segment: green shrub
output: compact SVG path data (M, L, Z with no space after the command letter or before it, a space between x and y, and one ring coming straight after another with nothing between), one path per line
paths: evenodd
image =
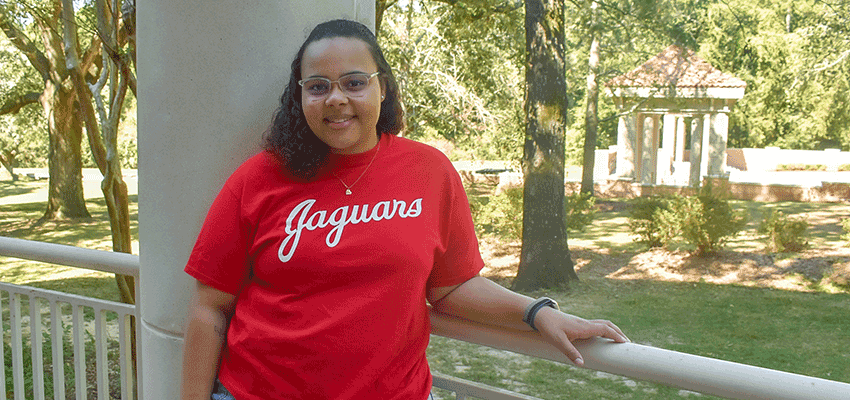
M838 168L839 171L850 171L850 164L842 164L844 165L840 165Z
M473 217L480 237L486 234L492 234L498 237L508 239L522 239L523 188L509 188L497 195L493 195L484 203L477 207L473 212Z
M768 250L774 252L797 252L805 249L808 245L805 234L809 224L802 219L789 217L780 211L776 211L771 209L766 212L763 220L758 228L758 232L764 235Z
M595 205L596 198L590 193L577 192L565 197L565 205L564 216L566 229L569 231L584 231L586 227L590 225L594 219L596 210Z
M639 237L639 241L651 247L665 246L678 236L695 248L693 252L698 255L711 253L721 248L728 239L741 231L747 222L744 214L733 210L727 199L718 195L709 184L701 188L697 196L681 196L640 198L636 200L632 208L629 225L632 232Z
M663 212L668 210L670 206L671 198L665 197L640 197L633 201L629 218L629 227L631 232L638 237L638 242L646 244L649 247L662 247L668 245L675 235L675 230L669 228L669 226L665 226L666 216L662 216Z
M473 217L478 235L481 236L491 234L504 239L513 240L522 239L523 219L523 188L509 188L496 195L490 196L487 201L471 202ZM576 193L565 197L565 205L564 220L566 229L575 231L584 229L592 222L595 212L595 198L588 194Z
M827 166L823 164L781 164L776 167L776 171L827 171Z
M844 240L848 242L847 246L850 246L850 218L846 218L842 220L841 224L844 231L844 234L840 237Z
M690 197L674 196L674 200L667 216L668 224L679 229L684 240L695 248L694 253L698 255L712 253L720 249L728 239L732 237L742 230L746 224L745 214L733 210L728 200L717 193L710 184L701 187L698 195Z

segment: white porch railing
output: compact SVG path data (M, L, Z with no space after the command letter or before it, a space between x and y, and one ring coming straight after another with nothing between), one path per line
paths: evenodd
M26 394L24 376L25 365L23 356L25 343L30 346L31 362L28 368L32 378L32 399L45 399L45 371L52 371L53 399L66 399L66 385L65 363L72 363L76 399L88 398L89 383L87 378L90 372L95 376L95 388L99 399L111 398L119 385L122 400L133 400L134 377L131 344L131 320L135 315L135 306L42 289L21 286L0 282L0 310L8 310L14 399L24 400ZM118 363L120 373L118 382L110 382L109 374L111 367L108 358L110 339L119 346ZM86 343L93 344L95 351L94 368L87 368ZM0 399L6 399L5 372L0 369ZM50 366L44 364L45 356L43 349L45 337L50 341ZM72 357L67 359L65 353L66 343L71 343ZM117 327L117 337L110 337L107 331ZM28 316L22 312L24 302L28 303ZM42 322L46 313L49 319L47 328ZM24 341L25 331L29 331L29 341ZM3 302L3 297L8 298L8 307ZM4 358L4 351L0 348L0 358Z
M5 311L2 293L8 293L8 301L14 400L25 400L24 369L29 367L32 372L33 399L45 400L44 357L42 349L42 311L38 299L43 299L49 303L49 322L54 399L65 399L65 381L63 349L64 327L62 304L69 305L73 310L70 322L73 340L73 358L76 399L87 399L87 389L84 335L86 322L83 316L85 307L94 312L94 331L96 387L98 400L110 399L110 389L120 384L122 400L133 400L134 389L132 357L129 350L131 342L130 329L130 318L141 321L137 306L0 282L0 312ZM139 293L139 257L134 255L86 249L70 246L0 237L0 256L12 257L132 276L136 278L136 293ZM480 384L435 373L434 386L455 393L457 400L473 398L493 400L534 400L535 398ZM107 312L113 312L117 317L120 370L120 382L109 382L109 365L107 359ZM27 367L24 362L24 321L20 312L23 296L29 301L29 320L26 326L30 331L31 363ZM8 391L4 370L0 370L0 400L6 400ZM142 357L141 342L136 342L138 357ZM0 359L4 359L3 347L0 345ZM143 399L143 393L137 392L138 398ZM141 380L141 369L137 377Z
M764 399L781 400L816 399L834 400L850 398L850 384L773 370L644 346L632 343L616 344L606 340L598 339L583 341L576 344L584 357L587 368L733 399ZM0 237L0 255L129 275L138 277L139 265L137 256ZM532 332L517 332L498 329L443 315L432 314L433 334L564 363L571 364L566 358ZM4 284L0 290L6 290L11 286L10 302L20 303L20 296L45 297L52 308L62 303L71 304L75 311L82 306L89 306L96 310L96 318L106 310L112 310L119 314L119 330L122 358L126 355L129 341L127 319L132 314L139 322L138 308L76 296L30 288L22 289L14 285ZM457 393L458 400L473 397L495 400L508 399L530 399L530 397L446 376L435 374L435 386ZM23 370L22 349L22 330L12 327L13 365L17 379L18 369ZM30 302L30 326L39 326L40 308ZM42 355L37 343L32 350L34 371L40 370ZM122 390L132 387L126 377L130 366L121 361ZM51 317L51 341L60 334L55 318ZM0 400L6 400L5 376L0 377ZM15 400L23 399L23 392L15 381ZM73 320L75 325L81 325L75 316ZM98 387L98 396L106 395ZM53 352L59 347L53 342ZM78 370L75 375L79 380L80 374ZM54 367L54 381L57 373ZM143 379L139 370L139 380Z
M22 400L28 397L38 400L46 399L45 372L52 374L53 399L66 399L66 362L73 365L73 386L77 400L88 398L89 383L88 376L93 375L98 400L112 399L111 393L120 392L121 400L131 400L137 395L135 378L140 377L133 363L132 334L133 320L139 321L136 306L76 295L0 282L0 308L3 331L2 340L6 340L6 326L9 331L10 356L12 367L12 387L7 389L5 369L0 370L0 400L6 400L8 393L13 393L13 400ZM84 249L75 247L0 237L0 255L139 277L138 257L133 255ZM118 346L117 366L120 373L118 379L110 379L110 370L115 369L115 360L110 366L109 355L111 343ZM93 366L88 367L86 345L94 346ZM45 366L44 341L50 344L50 364ZM30 371L31 385L28 391L25 382L25 371ZM30 363L25 363L23 349L29 347ZM70 357L64 353L69 342L72 349ZM5 360L4 348L0 345L0 359ZM136 353L141 356L140 345L136 343ZM28 313L22 312L27 303ZM44 326L45 315L48 323Z

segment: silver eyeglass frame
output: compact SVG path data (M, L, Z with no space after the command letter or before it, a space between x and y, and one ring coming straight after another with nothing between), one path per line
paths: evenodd
M333 84L336 83L342 92L351 97L361 97L363 94L355 94L350 92L341 85L340 81L345 79L354 75L363 75L367 76L366 83L370 82L372 78L379 75L382 71L377 71L371 74L363 73L354 73L345 75L336 80L333 81L323 77L314 77L302 79L297 82L303 91L304 88L304 84L309 81L316 80L322 81L328 84L329 89L327 93L323 95L314 95L307 92L310 96L320 98L328 96L332 91Z

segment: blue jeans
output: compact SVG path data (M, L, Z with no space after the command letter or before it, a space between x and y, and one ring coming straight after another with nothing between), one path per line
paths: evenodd
M233 396L224 386L217 378L214 383L213 390L211 396L211 400L236 400Z
M217 378L214 383L213 392L211 395L211 400L235 400L234 396L223 386ZM429 394L429 398L426 400L434 400L433 394Z

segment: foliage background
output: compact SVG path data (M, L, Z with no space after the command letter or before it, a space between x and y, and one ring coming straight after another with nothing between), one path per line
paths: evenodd
M732 109L728 147L777 147L799 149L850 148L850 0L569 0L567 4L567 73L570 125L567 134L567 164L581 165L589 49L591 33L599 34L601 63L598 80L601 84L636 67L671 44L678 43L691 48L717 68L747 81L747 95ZM519 162L524 141L522 107L524 92L524 10L521 2L506 0L377 0L387 8L382 15L378 37L399 78L407 111L408 136L440 145L454 159L495 159ZM0 150L17 152L18 167L46 167L47 126L39 103L26 106L16 114L0 115ZM0 34L0 105L19 94L40 89L42 79L5 37ZM616 143L617 114L609 97L600 96L598 148L605 148ZM121 146L127 167L135 167L135 101L128 101L122 124ZM50 3L46 0L9 0L4 2L9 10L39 9ZM81 2L80 23L92 23L87 17L86 2ZM88 154L86 166L94 166ZM28 34L36 29L30 24Z

